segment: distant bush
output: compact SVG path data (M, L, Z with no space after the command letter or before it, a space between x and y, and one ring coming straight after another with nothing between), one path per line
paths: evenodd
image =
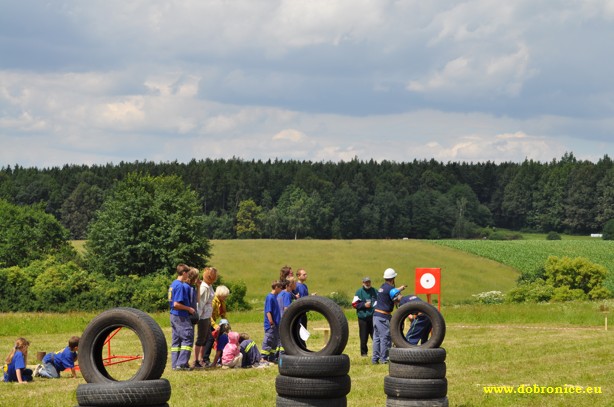
M580 289L591 299L601 299L603 295L612 295L607 291L602 290L607 274L607 270L603 266L590 262L588 259L580 257L574 259L567 257L559 258L551 255L546 262L544 269L545 273L546 281L555 288L567 286L571 290Z
M543 280L538 279L532 282L520 284L515 288L509 291L506 295L506 301L515 303L530 302L549 302L554 294L554 287Z
M546 237L546 240L561 240L561 238L560 234L554 231L552 231L548 233Z
M487 238L490 240L522 240L523 238L522 234L517 232L511 232L498 231L491 233L489 237Z
M602 234L602 239L605 240L614 240L614 219L611 219L605 223Z
M472 295L478 303L483 304L499 304L503 303L505 298L504 294L500 291L490 291L488 292L484 292L477 294Z
M350 308L352 307L351 300L345 293L341 292L331 292L327 297L334 301L336 304L343 308Z

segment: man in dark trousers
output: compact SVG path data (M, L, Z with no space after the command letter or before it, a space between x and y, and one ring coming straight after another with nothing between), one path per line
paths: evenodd
M374 309L377 298L377 291L371 285L371 281L369 277L364 277L362 281L362 287L356 291L355 295L352 302L352 306L356 309L357 313L359 329L360 345L361 356L364 357L368 356L368 349L367 344L369 336L373 340L373 317Z

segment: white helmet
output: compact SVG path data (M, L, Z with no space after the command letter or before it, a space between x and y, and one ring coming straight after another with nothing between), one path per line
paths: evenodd
M397 274L394 269L390 268L387 268L384 273L383 278L386 279L386 280L395 278L397 275Z

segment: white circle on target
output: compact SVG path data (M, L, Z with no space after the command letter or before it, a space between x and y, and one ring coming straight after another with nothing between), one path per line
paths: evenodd
M428 289L433 288L436 283L436 279L434 275L430 273L426 273L422 275L420 279L420 283L423 288Z

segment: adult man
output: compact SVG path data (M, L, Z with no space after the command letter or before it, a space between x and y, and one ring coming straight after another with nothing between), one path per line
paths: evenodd
M297 299L298 298L307 297L309 294L308 288L306 284L305 284L307 277L307 273L305 269L302 268L297 271L297 278L298 280L296 284L296 289L295 289L298 295Z
M377 291L371 285L371 281L369 277L364 277L362 280L362 287L356 291L355 295L352 302L352 306L356 309L358 318L361 356L365 357L368 356L368 350L367 343L369 336L373 339L373 318L374 308L377 297Z
M390 325L391 314L394 308L395 302L399 301L401 296L400 292L405 289L404 284L396 290L395 285L395 278L397 274L395 270L391 268L387 268L384 273L383 277L385 281L383 285L379 288L373 316L373 345L372 364L380 363L384 364L388 363L388 350L391 346Z

